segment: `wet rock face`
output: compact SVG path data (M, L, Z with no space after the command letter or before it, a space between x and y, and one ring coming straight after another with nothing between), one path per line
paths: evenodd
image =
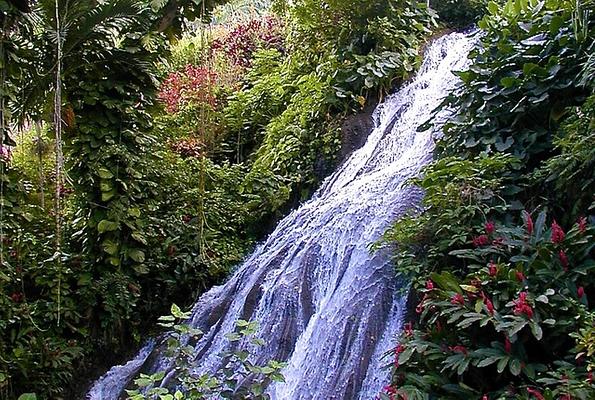
M378 99L372 98L367 103L363 110L346 118L341 127L341 147L339 161L341 163L349 157L352 153L360 148L365 144L370 133L374 129L374 124L372 116L375 109L378 103Z

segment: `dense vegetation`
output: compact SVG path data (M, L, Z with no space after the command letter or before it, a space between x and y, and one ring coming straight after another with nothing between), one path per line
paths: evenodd
M457 73L463 81L458 91L445 100L444 106L454 107L455 115L446 125L434 162L415 183L427 190L423 213L402 218L387 234L387 241L399 243L396 259L398 273L410 277L416 294L412 298L411 315L393 355L393 380L380 397L387 399L592 399L595 391L592 375L595 367L595 315L592 304L595 295L593 222L594 140L593 48L595 28L592 2L522 0L488 4L488 11L478 25L483 31L469 70Z
M329 1L324 8L314 1L282 2L219 2L123 0L67 0L0 1L2 16L2 179L0 301L0 396L11 399L32 391L40 398L78 397L86 384L109 366L126 358L173 302L188 306L203 291L222 279L289 208L309 196L338 160L342 118L376 99L412 73L421 60L420 48L436 27L436 14L424 5L403 1Z
M425 43L442 30L464 28L477 21L483 32L468 71L460 72L462 86L442 105L457 110L439 143L435 161L415 183L427 190L424 212L401 219L387 235L387 242L398 242L397 271L411 279L419 304L395 354L394 377L380 397L392 399L503 398L591 398L594 343L592 299L595 294L593 253L594 111L593 1L527 0L488 3L482 0L449 0L418 3L405 0L198 1L194 0L0 0L1 129L0 138L0 397L10 399L33 392L41 399L77 398L106 367L127 357L173 303L188 306L205 290L224 279L283 214L308 197L339 160L343 119L373 104L417 70ZM177 340L182 334L201 335L182 323L188 315L175 306L159 323L174 332L170 345L190 399L215 395L259 399L270 380L282 380L280 363L250 366L243 351L224 355L230 363L217 375L203 381L192 380L184 347ZM130 398L185 398L183 394L153 387L160 375L140 376ZM240 321L230 340L253 336L257 329L255 322ZM254 384L249 389L236 386L250 372Z

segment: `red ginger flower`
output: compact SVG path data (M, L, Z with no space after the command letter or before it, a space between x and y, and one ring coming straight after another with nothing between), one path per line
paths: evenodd
M569 263L568 258L564 250L560 250L559 253L559 258L562 265L565 271L569 270L568 269Z
M508 337L509 336L505 336L504 348L505 348L506 353L510 354L512 351L512 345Z
M486 307L488 311L489 314L493 316L495 311L492 301L488 298L486 297L485 301Z
M480 236L473 238L473 245L476 247L484 246L488 244L489 243L489 239L487 235L480 235Z
M492 262L490 262L488 266L489 275L493 277L494 277L497 275L498 271L497 265Z
M460 293L454 294L451 299L451 304L456 305L463 305L465 304L465 300L463 296Z
M519 282L523 282L526 278L522 272L518 271L516 271L515 274L516 278Z
M586 217L582 216L584 217L579 218L578 223L578 228L580 233L583 234L586 232L587 225L587 221Z
M515 300L514 301L515 306L513 312L516 316L524 314L529 318L533 318L533 310L531 307L527 302L527 293L522 291L519 295L519 299Z
M584 288L581 286L580 285L577 289L577 295L580 300L585 294Z
M450 346L449 349L453 352L461 353L462 354L467 355L468 353L468 352L465 346L459 345L455 345L457 346Z
M536 389L531 388L527 388L527 390L528 394L532 395L539 400L545 400L541 392Z
M565 238L565 234L561 227L557 223L554 219L554 221L551 227L552 232L551 233L551 241L556 244L562 242Z
M487 221L484 226L485 230L488 235L494 232L495 228L495 225L493 221Z
M527 232L530 236L532 234L534 230L534 226L532 218L530 214L526 212L525 211L526 220L526 224Z
M409 322L405 324L403 328L404 330L405 336L407 336L408 337L413 335L413 329L412 324L413 323Z
M11 296L11 300L16 303L19 303L23 301L24 297L23 293L19 292L13 292Z
M434 284L432 280L427 280L426 285L426 289L429 290L433 290L434 288Z

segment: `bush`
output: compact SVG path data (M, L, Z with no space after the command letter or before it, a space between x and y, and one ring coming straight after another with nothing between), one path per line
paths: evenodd
M459 154L472 156L484 152L505 152L532 161L526 165L531 168L541 159L548 155L552 148L551 128L556 126L564 114L565 107L583 101L586 91L578 85L577 78L587 57L586 51L592 41L595 27L589 19L577 19L583 5L573 1L557 0L544 3L528 0L508 1L502 8L492 1L489 5L489 13L478 23L483 32L479 47L470 54L473 62L469 69L458 73L463 82L462 91L448 97L444 103L458 111L457 116L444 126L445 135L438 148L438 154L448 155Z
M397 398L421 399L428 398L455 399L481 396L485 399L534 397L548 399L563 398L589 399L595 388L590 371L595 360L592 344L593 324L595 316L589 301L595 294L593 251L593 227L582 217L567 233L554 221L548 230L545 212L540 213L534 223L529 213L524 212L522 225L500 224L487 220L483 226L473 225L475 237L462 248L447 252L457 261L440 265L430 274L428 270L414 279L413 288L423 296L416 308L420 321L406 327L395 355L393 383L386 390ZM412 270L409 263L402 269L399 261L396 269L407 274Z

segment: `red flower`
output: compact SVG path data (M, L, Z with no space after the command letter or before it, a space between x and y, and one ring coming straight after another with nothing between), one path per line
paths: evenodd
M525 218L525 223L527 231L527 232L530 236L532 234L534 230L534 226L533 221L531 216L528 212L524 211L523 214Z
M564 250L560 250L559 253L559 258L562 265L565 271L569 270L568 269L569 263L568 258Z
M424 298L416 307L416 312L417 314L421 314L423 311L425 307L424 304L423 305L425 299Z
M484 394L482 398L482 400L489 400L488 396L485 394Z
M532 395L538 399L539 400L545 400L542 394L536 389L531 388L527 388L527 390L528 394Z
M522 272L518 271L516 271L515 274L516 278L519 282L523 282L526 278Z
M487 235L480 235L480 236L473 238L473 245L476 247L484 246L488 244L489 243L489 239Z
M585 294L584 288L581 286L577 288L577 295L580 300Z
M552 232L551 233L551 241L556 244L562 242L565 238L565 234L561 227L557 223L554 219L554 221L551 227Z
M494 307L492 301L488 298L486 297L484 301L485 301L486 307L490 315L494 315Z
M405 324L403 329L404 329L405 336L407 336L408 337L413 335L413 329L412 324L413 323L409 322Z
M466 355L468 354L468 352L465 346L459 345L455 346L450 346L449 349L453 352L457 352Z
M502 237L498 237L494 239L493 240L491 245L498 246L498 247L503 245L505 241L506 240Z
M458 294L453 295L451 299L451 304L456 305L463 305L465 304L465 300L463 296L461 294L457 293Z
M493 221L487 221L485 224L485 230L488 235L494 232L495 228L495 225Z
M490 262L488 266L489 275L493 277L494 277L497 275L498 271L497 265L492 262Z
M23 301L24 297L23 293L19 292L13 292L11 296L12 301L16 303L19 303Z
M582 216L584 217L579 218L578 223L578 228L580 233L583 234L586 232L587 225L587 221L586 217Z
M432 280L427 280L426 285L426 289L429 290L433 290L434 288L434 284Z
M589 371L587 375L587 381L590 385L593 381L593 372L591 371Z
M533 310L531 307L527 302L527 293L522 291L519 295L519 299L515 300L514 301L515 306L513 312L516 316L524 314L529 318L533 318Z
M506 353L510 354L512 351L512 345L509 339L506 336L504 345L505 351Z

